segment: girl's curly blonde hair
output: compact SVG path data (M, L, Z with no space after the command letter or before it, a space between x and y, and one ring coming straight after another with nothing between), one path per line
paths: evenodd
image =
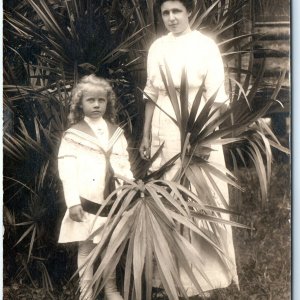
M103 118L115 124L116 122L116 111L115 107L116 101L116 96L109 82L105 79L92 74L93 75L88 75L81 78L77 85L73 88L72 93L72 98L71 102L70 111L68 118L70 125L76 124L77 123L84 118L84 115L81 107L81 103L83 94L91 88L97 88L107 92L107 105L105 113L103 116Z

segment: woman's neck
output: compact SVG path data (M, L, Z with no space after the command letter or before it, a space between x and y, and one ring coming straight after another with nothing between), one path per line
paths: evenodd
M177 33L171 32L171 33L174 37L178 37L183 36L191 32L192 31L190 27L188 26L184 31Z

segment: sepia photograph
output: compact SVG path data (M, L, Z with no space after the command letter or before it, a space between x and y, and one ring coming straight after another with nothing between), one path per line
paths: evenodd
M291 142L291 5L289 0L8 0L3 3L3 221L3 300L201 300L288 300L292 298Z

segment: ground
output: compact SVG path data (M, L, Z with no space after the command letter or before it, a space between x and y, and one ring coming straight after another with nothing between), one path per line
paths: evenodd
M236 193L232 193L232 205L241 214L236 218L239 222L253 226L256 230L234 229L234 235L237 263L239 278L239 291L235 285L223 290L215 290L208 299L215 300L266 300L286 300L291 298L291 225L290 220L291 214L290 189L290 169L288 164L280 164L273 168L269 199L264 204L260 199L258 190L258 181L254 174L253 170L245 169L241 170L242 180L243 185L246 190L243 194ZM4 287L4 300L27 300L32 299L41 300L45 299L70 300L75 300L74 292L77 288L73 286L63 287L56 287L51 294L42 289L33 288L20 282L16 282L9 287ZM153 300L156 299L166 300L167 298L161 291L153 296ZM200 298L195 296L195 300Z

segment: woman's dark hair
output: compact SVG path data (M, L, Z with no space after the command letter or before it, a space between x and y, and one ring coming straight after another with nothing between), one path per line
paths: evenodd
M195 6L195 0L176 0L180 2L184 5L188 12L192 12L194 10ZM158 9L160 10L161 7L164 2L171 1L177 1L175 0L157 0L156 4L157 4Z

